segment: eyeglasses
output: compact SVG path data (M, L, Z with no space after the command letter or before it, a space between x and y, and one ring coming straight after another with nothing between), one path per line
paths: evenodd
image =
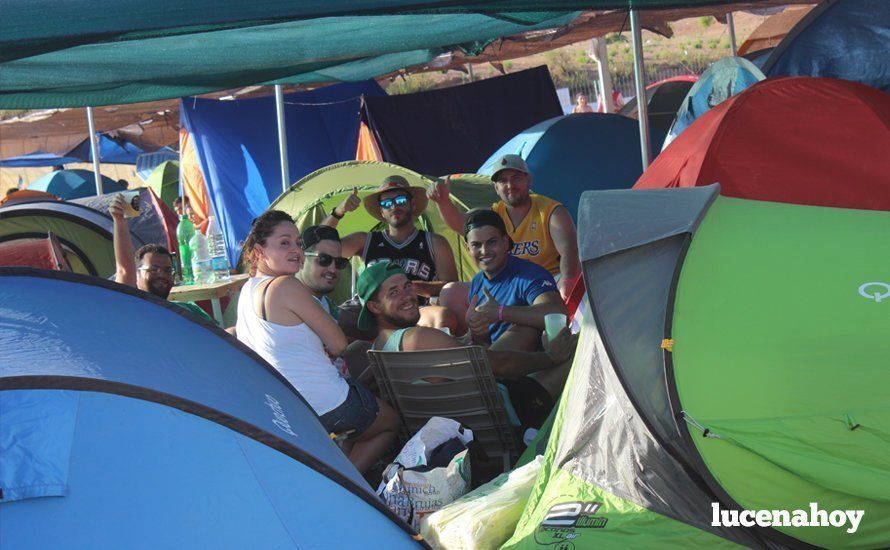
M318 265L322 267L329 267L333 261L336 269L341 270L345 269L349 264L349 259L342 257L334 257L328 254L319 252L305 252L304 256L316 256Z
M164 273L170 275L174 273L174 267L161 267L152 265L153 266L141 266L137 269L144 271L154 274L160 273Z
M387 210L392 208L395 206L403 206L407 205L410 199L408 195L399 195L397 196L380 200L379 204L382 209Z

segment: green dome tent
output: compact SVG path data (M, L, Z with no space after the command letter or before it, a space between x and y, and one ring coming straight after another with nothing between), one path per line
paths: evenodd
M173 202L179 195L179 162L175 161L165 161L156 167L149 175L144 184L153 190L155 194L172 210L174 209Z
M77 203L56 201L35 201L25 203L13 204L0 208L0 243L13 242L24 242L34 239L44 239L50 231L57 237L65 258L75 273L98 276L104 278L114 275L116 268L113 243L113 220L109 215ZM134 250L145 244L140 235L131 230L131 238Z
M579 224L580 253L594 322L586 322L544 459L544 466L508 548L526 548L571 541L573 547L717 547L738 544L753 547L883 548L890 546L890 415L888 358L890 354L890 257L885 253L890 224L889 213L753 201L719 196L719 185L689 189L586 192L582 197ZM712 525L715 505L720 510L768 510L770 517L789 524L751 527ZM812 514L812 502L822 511L865 511L853 533L853 520L841 526L802 526L792 523Z
M356 187L361 198L373 193L386 176L398 174L405 177L412 186L429 187L435 180L394 164L374 161L349 161L331 165L313 172L296 183L272 203L270 209L282 210L292 215L301 230L320 222ZM490 207L498 198L489 179L473 174L451 176L451 199L462 212L472 208ZM470 279L477 271L467 253L462 236L449 229L439 215L436 205L432 201L417 222L419 228L441 234L447 238L453 249L460 279L465 281ZM338 230L342 236L359 231L369 231L380 223L360 206L356 211L349 214L338 224ZM349 297L349 277L345 271L338 287L332 298L341 301Z

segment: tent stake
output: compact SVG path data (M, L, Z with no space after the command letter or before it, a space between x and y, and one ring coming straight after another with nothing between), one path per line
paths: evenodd
M645 77L639 13L634 9L630 9L630 19L633 45L635 88L636 93L643 171L647 169L650 162L648 107L645 86Z
M290 186L289 169L287 151L287 142L284 112L283 90L281 85L274 85L275 95L278 139L280 155L280 161L282 185L282 192L286 192Z
M101 195L104 193L100 169L100 165L98 143L98 139L95 130L92 106L85 109L87 113L88 129L90 136L90 147L92 158L94 175L97 195Z
M467 63L469 82L475 82L475 79L473 67L472 63Z
M726 15L731 51L732 55L735 56L737 55L737 48L733 15L732 12L728 12Z

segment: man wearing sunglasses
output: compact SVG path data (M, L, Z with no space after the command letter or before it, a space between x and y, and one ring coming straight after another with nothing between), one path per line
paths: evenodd
M375 192L366 197L363 202L365 209L376 219L386 224L386 228L380 231L354 233L342 238L342 253L344 257L359 256L367 267L380 262L388 262L403 269L409 279L413 281L415 293L425 298L438 296L444 284L457 280L458 276L452 249L444 237L417 229L414 222L422 214L428 203L425 188L411 186L403 176L393 175L386 178ZM454 331L458 322L451 312L441 307L425 307L422 312L422 325L440 328L445 326ZM355 191L337 207L322 223L333 228L349 212L356 210L362 202Z
M134 255L127 220L124 215L125 206L122 193L118 195L108 209L113 221L113 242L116 264L115 281L152 294L163 300L167 299L174 284L174 268L171 254L165 247L157 244L148 244L139 248ZM192 302L172 302L177 305L208 321L213 320L204 310Z
M331 227L322 225L310 227L303 231L302 237L305 260L297 277L309 290L327 312L337 318L337 307L329 302L327 295L334 290L340 280L340 272L348 266L348 259L341 256L342 250L341 242L338 231Z

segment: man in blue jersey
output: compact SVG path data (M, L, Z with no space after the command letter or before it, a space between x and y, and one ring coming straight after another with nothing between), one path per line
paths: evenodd
M493 349L511 349L533 351L540 349L540 337L545 327L544 318L547 314L556 313L567 314L565 304L562 300L553 277L544 267L509 254L513 244L507 232L503 219L492 210L481 209L468 212L464 228L469 253L480 270L473 278L470 284L469 297L470 303L466 316L468 326L474 342L482 344L491 344Z

